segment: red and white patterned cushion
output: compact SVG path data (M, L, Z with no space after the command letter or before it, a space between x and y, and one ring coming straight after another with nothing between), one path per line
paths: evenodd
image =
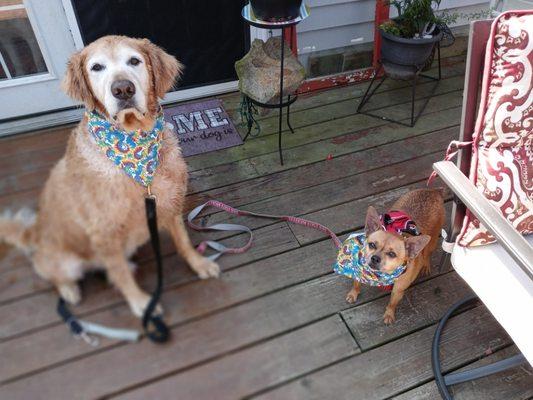
M517 230L524 234L533 234L533 30L533 11L516 11L502 14L493 23L486 56L480 107L473 140L473 154L470 178L487 199L491 201ZM496 241L471 213L467 212L458 244L465 246L476 246Z

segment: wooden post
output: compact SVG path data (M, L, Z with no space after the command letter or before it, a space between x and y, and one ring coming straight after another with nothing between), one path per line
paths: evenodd
M296 26L294 25L284 29L283 30L284 40L289 44L293 54L296 56L298 55L297 42L297 35Z
M375 13L374 30L374 39L373 62L373 67L377 68L380 56L381 42L381 37L379 33L379 27L381 24L389 19L390 6L388 0L377 0L376 3Z

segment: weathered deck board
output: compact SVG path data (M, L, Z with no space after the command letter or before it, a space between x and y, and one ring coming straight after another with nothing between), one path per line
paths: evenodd
M382 318L385 308L389 301L389 297L382 298L349 310L342 312L343 317L358 343L363 350L375 347L396 337L401 334L405 334L436 323L446 311L450 307L456 302L472 294L466 283L453 271L410 288L406 292L396 311L397 322L389 326L385 325Z
M387 135L372 135L375 131L371 129L384 125L381 120L363 115L357 115L337 120L311 126L305 132L306 137L312 135L318 137L321 141L306 144L293 148L284 152L285 166L280 166L278 151L227 164L190 173L190 192L195 193L258 177L267 174L312 163L324 161L329 158L400 140L412 136L412 129L416 132L425 129L425 132L451 127L459 123L459 108L462 98L460 92L454 92L449 95L429 103L424 114L420 117L415 128L409 128L402 129L388 123L389 129L378 129L382 132L387 132ZM338 136L342 134L352 134L352 140L342 140L338 141L329 138ZM293 135L287 135L286 141L298 141L297 133ZM329 127L321 126L330 123Z
M241 160L277 150L277 142L278 122L277 118L271 118L261 123L261 134L253 139L256 143L224 149L217 153L217 157L208 158L206 154L188 160L191 170L202 169ZM293 135L286 128L283 140L285 150L313 140L313 137L307 134L307 128L318 123L322 124L349 116L353 116L359 100L348 99L343 101L325 105L315 110L303 110L299 112L291 112L291 124L296 131ZM404 99L409 96L409 87L376 94L364 109L371 111L384 109L393 118L405 118L410 111L410 104L406 104ZM443 96L461 89L463 77L459 76L440 81L435 91L437 96ZM427 98L435 86L435 81L422 84L417 104L421 104L423 99Z
M527 364L513 369L468 382L452 386L451 392L455 400L524 400L533 398L533 368ZM395 400L433 400L441 398L436 385L433 380L427 383L393 398ZM458 370L461 371L489 364L516 355L520 351L513 345L493 354Z
M386 398L415 385L419 382L429 379L432 375L430 356L431 343L435 327L434 325L395 341L376 348L324 369L257 397L261 399L303 399L310 400L327 398L333 394L337 400L347 399L369 400ZM510 344L511 340L484 307L478 307L450 319L441 343L444 372L460 365L466 360L474 360L484 355L488 349L496 350ZM478 329L481 324L486 329Z
M240 398L251 394L267 386L272 386L355 354L359 351L356 344L338 315L326 319L215 361L205 366L201 366L146 386L141 389L117 396L122 399L173 398L196 400L214 398L218 400L228 400Z
M85 369L95 369L106 376L106 381L85 390L88 397L97 397L107 392L119 391L139 381L149 380L158 375L181 369L296 328L352 307L343 300L350 284L345 278L331 275L331 263L335 255L334 247L325 241L311 247L304 248L266 260L271 265L265 266L260 263L230 271L222 281L197 282L168 292L163 303L167 301L175 307L166 311L166 319L172 325L178 324L174 330L174 341L160 348L144 341L135 346L135 357L143 360L143 365L130 370L131 374L120 372L120 366L127 358L132 356L129 346L113 346L106 352L89 355L95 350L82 344L58 346L49 356L56 357L58 353L70 353L75 348L77 357L74 361L0 387L0 396L11 394L11 390L26 390L26 384L36 389L45 383L53 391L46 395L59 398L80 383L78 375ZM126 306L92 315L90 320L98 323L113 324L117 321L135 323ZM60 333L65 327L59 326L49 332L42 330L38 340L46 342L48 338L64 336L54 342L73 342ZM385 296L385 292L372 288L366 288L361 293L360 304ZM269 293L252 301L241 303L247 297L261 294ZM17 358L18 352L6 346L5 351ZM54 383L56 379L72 383L58 387L59 383ZM27 362L34 364L41 361L22 357ZM5 369L21 368L8 362ZM78 360L80 351L90 356ZM212 308L223 308L220 312L212 314ZM301 284L283 289L291 282ZM203 314L208 314L203 319L196 318ZM309 274L318 278L310 280ZM192 317L192 322L182 323ZM238 305L226 309L232 303ZM104 341L103 346L108 345L110 341ZM271 293L277 287L282 289ZM288 254L291 258L283 261Z

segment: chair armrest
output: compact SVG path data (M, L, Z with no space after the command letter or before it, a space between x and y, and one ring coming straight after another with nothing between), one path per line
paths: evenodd
M452 162L448 161L442 161L433 164L433 168L442 179L465 205L493 235L531 280L533 280L533 248L524 238L478 190Z

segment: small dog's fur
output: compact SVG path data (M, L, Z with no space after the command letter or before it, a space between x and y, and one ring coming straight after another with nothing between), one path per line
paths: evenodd
M406 262L407 266L406 270L394 283L389 303L386 308L383 319L386 324L392 324L395 320L395 311L406 290L421 272L428 274L430 270L431 256L436 247L445 218L445 213L442 192L438 190L421 189L409 192L398 199L394 204L391 209L405 212L414 220L421 235L405 237L399 234L383 231L377 211L371 205L367 211L365 229L367 240L365 250L366 258L370 267L389 273L393 271L396 267ZM354 280L353 288L349 291L346 298L347 302L352 303L356 301L361 289L361 285L358 281ZM372 256L376 256L372 261Z
M40 197L38 213L34 222L27 214L18 214L15 219L8 216L0 217L0 238L16 246L29 250L35 269L40 276L53 283L62 297L71 303L78 303L81 298L77 282L88 267L103 267L109 278L125 297L135 315L141 316L150 298L136 283L128 258L149 238L144 209L145 189L112 163L97 146L87 130L87 121L85 117L70 135L65 154L53 168ZM172 86L182 67L176 59L145 39L134 39L121 36L106 36L92 43L71 57L62 86L67 94L129 131L136 129L152 130L159 108L158 98L162 98ZM174 134L165 129L160 150L160 163L153 180L152 191L157 197L158 222L162 228L170 232L179 253L202 279L219 275L219 266L201 255L193 248L184 225L182 215L188 179L187 170ZM134 86L133 94L127 99L117 97L112 92L112 84L120 80L126 80Z

